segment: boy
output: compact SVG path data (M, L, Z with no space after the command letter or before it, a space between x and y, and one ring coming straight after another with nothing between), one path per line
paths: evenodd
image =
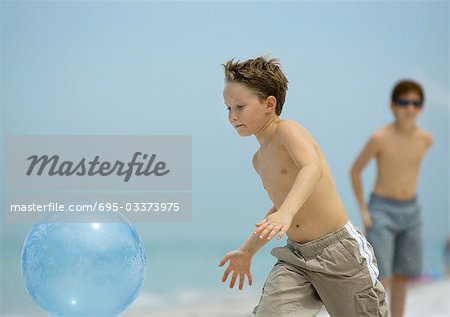
M241 136L255 135L260 147L253 157L253 166L260 177L263 185L273 203L263 220L256 224L257 229L239 249L227 253L220 262L219 267L230 261L222 279L224 283L232 273L230 287L233 288L239 276L239 289L242 289L246 275L250 286L252 282L250 269L252 257L260 248L276 236L280 239L286 232L288 239L287 246L273 248L272 253L278 260L265 282L259 305L253 310L256 317L316 316L324 304L332 317L371 316L386 316L386 305L384 299L384 288L377 279L378 271L371 247L360 232L350 223L336 189L330 169L317 143L304 127L293 121L279 119L283 107L288 82L281 70L278 60L259 57L242 62L228 61L225 65L225 78L224 99L229 113L228 117L231 124Z
M421 223L420 210L416 196L416 187L420 163L424 155L432 143L431 134L417 127L416 120L423 109L424 95L422 88L417 82L409 81L399 81L393 90L391 98L391 108L395 117L394 122L375 132L356 160L351 170L351 176L353 187L369 242L373 245L380 269L380 280L386 288L391 284L391 317L399 317L403 316L407 282L409 278L420 276L422 271ZM372 157L376 157L377 167L377 174L376 183L367 208L364 199L360 176L362 170Z

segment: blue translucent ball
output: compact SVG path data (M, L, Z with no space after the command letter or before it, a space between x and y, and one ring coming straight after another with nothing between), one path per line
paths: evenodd
M22 275L29 293L33 299L48 315L60 317L109 317L116 316L127 308L137 297L142 287L146 274L146 255L139 237L135 229L124 217L117 213L113 213L108 217L113 217L116 222L102 223L69 223L48 221L35 224L31 229L25 241L22 252ZM58 213L57 217L65 217Z

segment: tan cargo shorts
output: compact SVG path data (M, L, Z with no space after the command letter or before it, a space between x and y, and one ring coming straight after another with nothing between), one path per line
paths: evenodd
M358 229L357 230L349 221L342 229L307 243L301 244L288 240L286 247L276 247L271 252L278 260L269 275L264 285L259 305L255 307L253 312L256 317L301 317L316 316L324 305L330 315L334 317L371 316L369 317L387 316L387 308L385 300L385 291L382 285L377 279L379 274L376 261L372 247Z

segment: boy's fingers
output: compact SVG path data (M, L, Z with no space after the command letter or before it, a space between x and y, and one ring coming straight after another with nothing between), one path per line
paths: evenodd
M277 230L278 231L273 230L272 230L267 237L267 240L271 240L277 233L279 231Z
M272 231L273 226L271 225L267 227L266 227L262 233L260 234L260 238L263 239L266 237L267 237L268 233Z
M243 289L243 285L245 280L245 275L243 274L239 274L239 290L242 290Z
M257 229L256 229L254 233L257 235L261 233L266 227L268 225L264 224L262 225Z
M285 229L283 228L282 228L279 233L278 235L278 239L281 239L284 233L285 233Z
M271 240L282 228L281 226L277 225L278 226L274 226L274 227L269 234L267 238L269 240Z
M234 272L233 273L230 284L230 288L233 288L235 284L237 278L237 274L238 273Z
M229 259L229 258L227 255L225 256L220 260L219 265L220 267L224 265Z
M248 273L247 274L249 286L253 285L252 284L252 276L250 272Z
M229 266L225 271L222 278L222 282L225 282L227 280L229 273L230 275L231 269L230 271Z
M264 229L266 227L261 227L263 226L259 227L257 230L256 229L254 233L257 235L260 235Z

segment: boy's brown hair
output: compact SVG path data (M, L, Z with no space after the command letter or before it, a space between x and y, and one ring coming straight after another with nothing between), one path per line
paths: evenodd
M264 100L269 96L274 96L276 99L276 106L275 113L280 116L285 100L288 80L287 79L281 70L280 60L273 58L269 60L261 56L255 59L251 59L241 62L240 61L234 62L234 59L229 60L226 64L221 64L224 68L226 82L235 82L243 84L250 89L260 98Z
M397 83L394 88L392 92L391 101L395 103L400 97L402 95L411 91L413 91L417 93L420 97L423 102L425 97L424 94L423 89L420 84L414 81L410 80L402 80Z

